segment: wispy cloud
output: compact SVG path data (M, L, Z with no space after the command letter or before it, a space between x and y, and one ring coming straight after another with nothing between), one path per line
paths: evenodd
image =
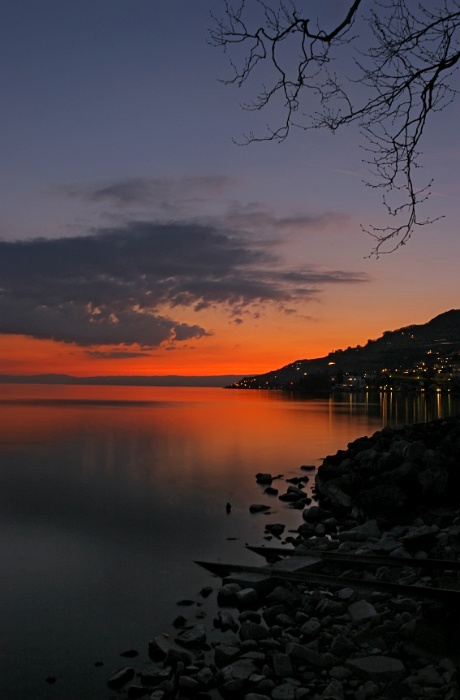
M178 178L153 178L139 177L76 185L60 186L57 191L62 196L79 199L89 204L98 206L100 214L107 220L120 222L127 219L140 221L153 220L164 223L175 223L194 222L246 233L255 233L260 237L261 233L273 240L283 234L311 232L318 232L343 225L349 218L349 214L340 214L333 210L319 213L291 212L287 215L276 212L262 202L254 201L243 203L234 197L235 192L244 194L245 181L236 177L216 174Z
M150 353L146 352L142 352L118 350L103 351L97 350L86 350L86 354L91 357L97 359L130 359L142 357L144 358L150 356Z
M206 206L212 207L242 182L233 176L218 175L198 175L179 178L161 177L157 178L137 177L119 179L109 182L92 183L84 185L59 187L57 191L67 197L75 198L120 212L127 212L131 215L134 211L141 212L147 210L150 215L161 216L176 220L187 215L197 214Z

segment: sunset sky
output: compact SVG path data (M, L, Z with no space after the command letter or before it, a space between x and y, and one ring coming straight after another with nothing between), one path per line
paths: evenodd
M360 135L352 128L334 135L319 131L295 132L286 142L237 145L243 134L266 124L271 115L241 110L253 86L241 90L218 82L229 75L228 57L207 42L211 10L219 15L221 0L0 0L0 78L2 101L0 112L0 374L67 373L75 375L254 374L274 369L300 358L316 357L378 337L383 331L425 321L452 308L459 308L460 211L458 131L460 100L435 117L423 143L422 176L435 179L427 212L443 219L419 230L406 247L377 259L369 257L373 242L360 225L386 225L379 192L365 187Z

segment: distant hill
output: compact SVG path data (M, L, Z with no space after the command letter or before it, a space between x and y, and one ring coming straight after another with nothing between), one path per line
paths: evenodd
M229 388L276 388L285 389L298 386L302 379L307 377L312 389L315 385L324 386L326 378L330 379L332 373L354 374L361 375L381 372L383 368L410 367L426 358L430 350L433 357L450 356L460 352L460 310L451 310L437 316L425 324L408 326L392 331L385 331L380 338L368 341L365 346L350 347L345 350L338 350L320 358L298 360L283 367L264 374L244 377Z
M108 376L76 377L64 374L39 374L37 375L0 375L0 383L46 384L89 385L143 386L181 386L222 387L237 381L239 377L235 375L185 376L178 375L156 376Z

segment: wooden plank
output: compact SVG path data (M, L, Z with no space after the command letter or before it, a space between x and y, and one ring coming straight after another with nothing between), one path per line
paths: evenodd
M233 573L245 572L268 574L273 578L294 583L307 585L311 584L343 588L348 587L355 589L387 592L393 595L404 595L410 597L432 599L438 599L446 602L460 604L460 590L438 588L392 583L381 581L371 581L345 577L329 576L312 572L287 572L274 569L270 567L261 567L198 561L194 562L214 574L222 578Z
M409 566L415 568L422 568L460 571L460 561L454 560L430 559L401 558L370 554L357 554L345 552L309 550L296 551L296 549L288 549L258 546L245 545L247 549L265 557L275 557L309 556L321 558L324 561L333 561L346 563L351 566L358 564L379 566L383 565L397 567Z

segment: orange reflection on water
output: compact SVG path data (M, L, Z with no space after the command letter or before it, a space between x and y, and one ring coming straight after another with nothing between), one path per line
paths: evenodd
M177 478L194 481L200 473L230 474L233 480L238 473L255 473L259 471L284 472L306 462L318 463L325 455L335 451L361 435L369 435L388 422L400 423L431 419L433 410L446 414L455 408L449 396L441 404L438 396L433 399L436 405L429 406L424 397L394 397L387 395L371 399L354 394L333 398L302 400L277 392L224 390L214 388L24 385L0 385L0 446L3 451L31 449L44 454L70 448L78 455L82 469L89 472L129 468L132 477L144 480Z
M81 467L86 471L102 470L110 473L122 466L129 469L132 476L140 479L177 478L194 481L202 473L228 473L233 480L239 472L280 471L298 466L305 461L317 460L333 447L342 434L348 441L349 427L341 415L331 411L328 401L297 402L275 392L244 392L202 388L154 387L3 385L0 407L0 445L3 450L33 449L35 453L53 452L73 445L74 453L78 451ZM363 430L368 426L366 417L363 421Z

